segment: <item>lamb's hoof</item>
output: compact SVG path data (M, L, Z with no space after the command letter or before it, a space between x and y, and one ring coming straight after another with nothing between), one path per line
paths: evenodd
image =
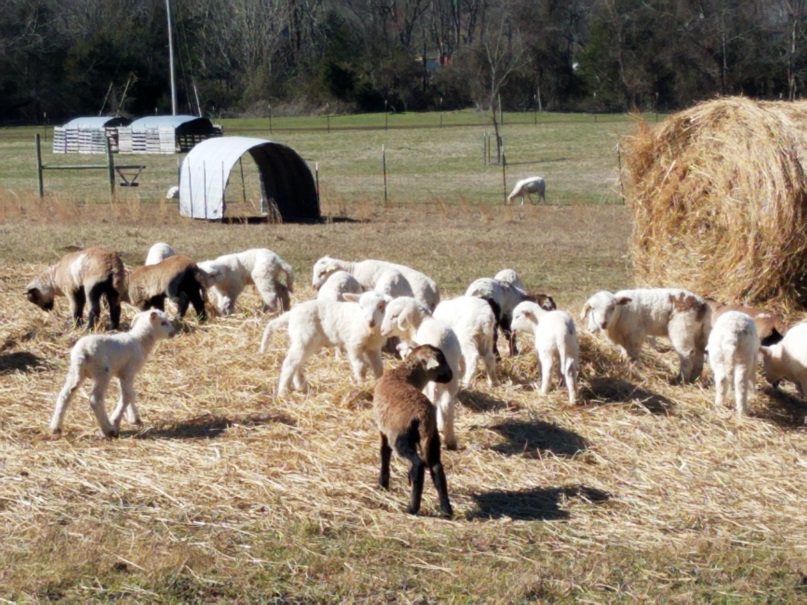
M456 439L447 440L445 441L445 445L446 449L450 450L455 451L458 449L458 443Z
M410 506L407 506L406 512L409 514L413 515L417 515L419 511L419 508L415 508Z
M114 430L107 433L99 432L98 434L99 438L106 440L115 439L119 438L119 432Z
M453 512L450 506L448 509L441 509L440 513L440 517L444 519L453 519Z
M56 440L61 438L62 436L62 429L53 429L52 428L50 437L52 440Z

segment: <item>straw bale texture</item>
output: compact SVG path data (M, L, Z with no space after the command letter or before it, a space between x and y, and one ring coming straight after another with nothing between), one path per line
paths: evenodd
M745 98L726 98L703 103L669 117L654 130L640 122L637 133L623 140L622 184L626 201L633 211L635 223L629 250L637 282L646 285L684 287L725 301L774 302L789 307L807 304L805 269L807 262L807 199L804 176L807 157L807 131L803 126L807 117L807 103L756 102Z

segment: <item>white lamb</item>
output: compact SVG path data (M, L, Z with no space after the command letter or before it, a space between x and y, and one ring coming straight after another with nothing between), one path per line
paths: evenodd
M764 374L767 381L776 387L782 379L790 380L796 384L799 396L803 399L807 391L807 323L800 323L787 330L783 339L775 345L760 348L760 356L762 361Z
M503 269L496 274L493 279L502 282L508 283L522 290L526 291L526 287L524 283L515 271L511 269Z
M507 199L508 203L512 203L516 197L520 197L521 201L521 205L523 205L525 196L534 204L539 203L531 198L531 194L537 194L538 197L545 202L545 190L546 186L544 178L539 176L522 179L518 181Z
M430 310L434 310L440 299L440 292L436 282L424 274L407 266L379 260L366 260L358 262L345 261L326 256L317 260L313 268L312 285L315 289L319 289L331 273L341 270L351 273L366 290L377 289L380 282L384 291L394 297L401 296L412 296L424 304ZM388 287L397 286L403 289L400 291L389 291ZM396 271L400 273L403 280L396 275ZM409 291L404 290L408 285Z
M729 383L733 378L736 416L740 419L747 410L749 394L753 393L755 384L757 356L760 346L760 339L753 319L747 314L736 311L728 311L721 314L714 324L708 339L708 349L709 363L714 375L715 391L715 407L719 409L723 406L729 387Z
M351 364L354 379L357 383L364 380L369 366L376 378L382 375L383 369L381 350L385 340L380 329L388 299L372 290L361 295L345 294L346 302L312 300L304 302L268 323L262 336L260 351L264 352L274 330L284 325L288 325L289 347L282 366L277 394L282 397L293 383L295 389L304 390L307 384L303 370L308 359L324 347L335 347L344 349Z
M452 372L452 378L448 383L442 384L429 383L423 391L435 405L437 409L438 427L443 434L447 448L456 449L458 444L454 431L454 402L459 389L459 376L464 370L461 348L456 334L448 325L432 317L427 307L413 297L399 297L388 303L381 328L381 335L386 338L397 336L407 345L413 348L420 345L429 344L442 350Z
M494 386L498 383L496 375L495 358L493 351L493 342L496 326L496 318L489 304L480 298L471 296L461 296L453 299L440 301L433 314L434 318L450 326L458 338L465 366L465 373L461 384L466 388L470 386L476 370L478 359L482 359L485 367L488 386Z
M140 416L135 406L134 378L141 369L157 341L172 336L175 332L175 328L163 311L152 309L139 313L133 318L129 332L109 335L87 335L77 341L70 352L70 365L65 383L57 399L50 425L51 432L55 435L61 434L64 416L68 405L83 381L88 378L93 379L94 384L90 397L90 405L105 436L109 437L118 435L122 416L126 412L127 419L134 424L141 424ZM120 380L120 399L109 418L104 406L105 394L110 381L114 376Z
M705 349L711 326L711 310L705 300L689 291L678 288L647 288L620 291L613 293L601 290L587 300L581 312L581 319L586 320L588 329L592 332L605 331L611 341L621 346L631 360L638 361L640 351L649 336L667 336L680 359L680 377L684 382L694 380L700 376L703 366Z
M330 300L336 302L345 302L344 294L361 294L364 290L361 285L350 273L341 270L331 274L317 292L317 300Z
M154 265L167 258L175 255L175 252L169 244L162 242L157 242L150 247L145 260L144 265Z
M534 347L540 363L541 373L541 394L548 394L555 361L558 360L558 376L567 386L569 403L575 404L577 395L577 382L579 370L579 348L575 325L570 315L560 310L546 311L537 304L529 301L518 304L514 311L511 327L515 332L531 334L534 339Z
M215 259L198 263L199 267L211 277L217 300L216 306L220 314L228 315L234 312L237 298L247 285L254 285L264 304L264 311L274 311L280 306L284 312L290 308L288 293L293 291L294 272L292 267L275 253L265 248L256 248L237 253L223 255ZM280 280L281 274L285 274L285 285Z
M541 307L547 310L555 310L556 306L552 297L544 294L537 294L529 293L511 283L498 280L494 278L479 278L470 284L465 292L465 296L474 296L486 300L491 307L497 320L497 328L501 329L509 344L510 356L518 353L515 341L512 336L510 325L513 311L519 303L528 300L538 303ZM498 331L494 335L494 355L499 355L497 344Z

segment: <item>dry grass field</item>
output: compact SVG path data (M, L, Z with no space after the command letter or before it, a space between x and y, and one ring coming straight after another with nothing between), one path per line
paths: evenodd
M65 299L49 315L24 300L24 284L72 245L108 244L118 249L129 267L141 262L150 243L161 240L198 259L253 246L271 247L297 269L294 303L314 297L309 275L314 261L325 253L349 259L386 258L411 265L435 277L446 296L460 294L472 279L514 267L531 288L551 293L560 306L576 315L589 293L631 284L626 257L631 212L620 205L583 203L572 193L551 206L506 207L459 198L384 205L352 200L347 213L353 221L314 225L221 225L180 220L170 203L78 203L65 196L50 196L42 203L16 186L0 196L0 600L19 602L59 601L302 603L752 602L793 603L807 600L807 412L790 385L777 394L761 381L748 418L738 423L729 409L715 410L709 376L692 386L674 385L675 355L647 348L638 370L624 363L610 344L581 331L582 402L570 407L562 390L543 397L536 388L537 361L525 339L521 355L501 361L502 386L488 389L480 375L472 388L460 392L456 418L460 450L443 453L455 519L440 519L435 491L427 478L420 516L404 514L408 490L403 464L393 462L390 492L377 489L378 443L370 402L371 383L352 385L346 360L323 350L308 366L310 391L279 399L273 395L287 340L276 334L266 355L257 353L264 317L253 291L242 296L239 313L202 324L188 318L177 337L161 343L136 382L144 428L124 427L120 439L100 440L83 393L68 410L63 438L51 440L46 425L66 372L68 350L82 333L69 329ZM608 195L608 169L595 165L595 195ZM348 195L333 184L324 203L336 203Z

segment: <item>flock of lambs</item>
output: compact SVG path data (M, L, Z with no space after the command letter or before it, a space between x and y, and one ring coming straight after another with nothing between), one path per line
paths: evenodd
M175 252L165 243L157 243L150 249L144 265L127 272L117 252L99 246L69 253L27 286L27 298L42 309L52 310L56 296L67 296L75 326L82 325L85 304L89 303L88 327L98 323L102 297L107 302L112 330L119 328L122 301L140 308L127 332L85 335L72 348L66 381L57 399L49 430L59 436L66 409L84 379L93 380L89 401L104 436L117 436L124 414L129 423L141 423L135 403L134 380L157 341L174 335L175 327L165 313L165 298L172 299L181 318L192 305L200 321L206 319L205 299L211 288L218 314L232 314L241 291L253 284L264 303L264 311L283 311L266 325L259 348L264 351L277 328L287 328L289 345L280 372L277 394L282 397L289 389L306 389L305 363L325 346L334 348L348 359L355 382L365 381L369 369L375 378L374 409L381 436L380 486L388 488L391 451L410 463L409 479L412 487L408 513L419 511L425 469L429 469L440 498L441 512L452 515L440 458L441 438L450 450L458 447L454 426L454 404L460 385L470 387L481 358L489 387L497 384L496 366L498 330L507 338L511 355L516 354L515 333L531 334L540 366L542 394L549 391L554 373L567 390L570 404L576 402L580 361L576 326L570 314L557 308L550 295L529 293L516 273L507 268L492 278L480 278L470 284L463 296L441 301L438 285L428 276L407 266L376 260L349 262L325 256L314 263L312 283L318 298L291 306L294 269L269 249L252 249L197 263ZM604 332L634 363L649 338L667 337L680 358L680 380L693 381L701 375L707 350L714 378L716 406L722 406L732 379L738 417L746 411L749 392L754 388L757 359L762 359L765 376L773 385L784 378L795 382L801 394L807 391L807 322L785 332L771 313L747 307L723 306L681 288L647 288L596 293L584 303L581 318L590 332ZM120 399L109 417L103 402L112 377L120 381ZM404 359L396 368L383 373L382 349Z

